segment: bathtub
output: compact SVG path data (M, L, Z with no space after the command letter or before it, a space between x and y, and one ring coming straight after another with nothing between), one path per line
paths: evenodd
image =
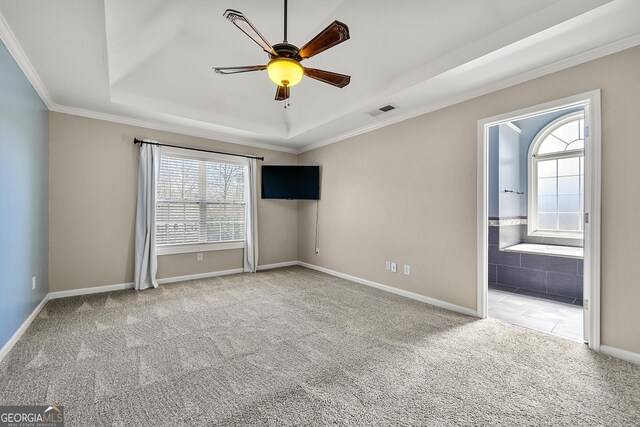
M576 247L552 245L525 243L520 243L504 249L502 250L506 252L524 253L544 255L557 256L570 258L583 259L584 251L582 247Z

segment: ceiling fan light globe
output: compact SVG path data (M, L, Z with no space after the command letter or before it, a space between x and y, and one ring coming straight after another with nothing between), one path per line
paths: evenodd
M267 71L270 78L274 83L280 86L287 86L289 87L294 86L300 82L304 74L304 69L299 62L289 58L275 58L267 64Z

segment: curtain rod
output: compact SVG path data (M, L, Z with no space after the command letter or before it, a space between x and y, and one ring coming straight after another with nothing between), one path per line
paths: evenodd
M264 157L262 157L247 155L231 153L209 150L193 148L179 146L161 143L157 142L147 141L141 140L137 138L134 138L134 144L146 144L160 146L176 148L195 151L226 155L246 158L259 160L264 162Z

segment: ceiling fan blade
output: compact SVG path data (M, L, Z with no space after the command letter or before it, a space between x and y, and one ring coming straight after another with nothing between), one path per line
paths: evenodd
M227 67L217 67L213 68L214 72L220 74L233 74L264 70L267 68L266 65L256 65L254 66L249 66Z
M228 9L224 12L223 16L231 22L253 40L266 52L275 56L279 56L277 54L271 45L259 32L241 12L232 9Z
M350 83L350 76L346 75L317 69L309 68L304 68L304 74L309 77L323 82L337 87L342 88L346 86Z
M347 25L338 21L335 21L322 31L300 49L299 55L302 60L316 55L349 39L349 31Z
M277 86L277 89L275 99L277 101L283 101L289 98L290 96L290 87L286 86Z

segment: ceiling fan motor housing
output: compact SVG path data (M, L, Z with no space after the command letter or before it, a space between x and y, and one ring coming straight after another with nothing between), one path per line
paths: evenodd
M277 57L282 57L297 60L295 61L300 61L299 53L300 49L297 47L289 43L285 42L273 45L273 48L279 56L274 56L273 54L269 54L270 59L273 59Z

